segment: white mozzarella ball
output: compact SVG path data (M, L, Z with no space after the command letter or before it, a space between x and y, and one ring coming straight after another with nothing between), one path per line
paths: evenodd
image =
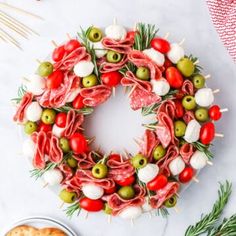
M159 167L155 164L150 164L150 163L145 166L146 167L141 168L138 172L138 177L142 182L147 183L152 180L156 177L159 171Z
M160 96L164 96L164 95L168 94L169 90L170 90L170 86L167 80L163 78L162 78L158 80L153 79L155 80L151 80L152 87L152 91L158 95Z
M146 49L142 52L146 55L151 59L159 66L163 66L165 61L165 58L163 54L159 52L152 48L148 48L150 49Z
M143 212L148 212L152 210L153 209L149 203L148 200L147 196L145 199L144 205L143 203L142 208Z
M81 89L79 88L75 88L77 89L72 90L69 96L66 101L68 103L73 102L73 101L77 96L80 92Z
M95 51L95 54L97 58L100 58L106 55L107 51L104 47L101 41L97 42L94 42L92 43L94 47Z
M32 159L34 157L35 151L35 144L31 138L27 138L29 139L24 140L22 148L23 155L27 157L28 158Z
M91 74L92 74L92 73L94 69L94 64L90 61L81 61L77 63L74 67L74 72L77 76L81 77L85 77Z
M86 197L87 197L94 200L99 199L103 196L104 192L104 189L100 187L93 184L87 184L82 187L82 191Z
M40 120L42 113L43 109L42 108L39 104L39 103L35 101L36 102L32 102L26 109L25 114L27 120L35 122L39 120Z
M61 137L63 132L65 129L65 128L58 127L56 124L54 124L52 130L52 134L59 138Z
M44 182L49 185L51 186L58 185L60 184L63 179L63 176L60 170L56 169L53 169L46 171L43 176Z
M184 50L179 44L175 43L174 43L170 45L170 49L168 53L167 54L168 59L172 62L172 63L177 64L177 63L180 59L184 57Z
M212 91L212 89L208 88L202 88L198 90L195 95L195 100L198 105L202 107L207 107L211 105L214 101L214 95Z
M175 176L176 175L180 174L184 169L185 168L185 164L181 157L180 156L176 158L169 163L169 167L171 174Z
M115 40L121 40L126 38L126 34L127 34L126 30L122 25L114 24L112 25L111 25L105 28L105 33L107 37Z
M43 78L38 75L34 74L35 75L30 75L30 76L26 78L28 79L24 81L24 83L26 87L28 92L32 93L34 95L40 95L44 92L45 88L45 79Z
M131 207L126 208L122 211L120 212L119 216L124 219L135 219L139 217L142 213L142 211L141 207L133 206L129 206Z
M201 126L201 125L194 119L190 121L187 125L185 133L184 138L188 143L192 143L197 141L199 139Z
M190 165L195 169L202 169L207 164L208 158L205 153L198 150L197 150L192 156L190 160Z

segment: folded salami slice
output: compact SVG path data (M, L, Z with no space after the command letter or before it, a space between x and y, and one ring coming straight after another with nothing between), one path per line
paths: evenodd
M175 182L168 182L166 186L163 188L157 191L156 190L156 195L152 196L151 195L150 201L150 205L154 208L160 208L166 200L170 198L177 193L177 192L179 188L179 183Z
M23 122L24 118L25 111L28 106L32 101L33 99L33 95L30 93L25 93L21 100L16 112L13 118L14 121L17 122Z
M184 122L187 124L192 120L195 119L194 113L192 111L189 111L185 112L185 113L183 117Z
M167 114L167 116L168 116L173 120L175 117L175 111L176 107L174 101L170 100L166 100L162 102L158 109L157 113L163 112Z
M62 134L63 136L68 138L76 132L83 122L84 121L84 117L83 114L79 114L74 111L76 110L70 110L67 114L66 123L65 128Z
M153 61L147 56L142 52L137 50L133 50L129 52L128 57L129 61L130 61L135 65L138 67L143 66L149 68L150 72L150 75L151 79L156 79L154 80L161 78L162 74L161 72L162 68L159 68L155 62Z
M59 140L56 136L52 135L49 142L50 149L49 150L49 160L54 163L59 163L61 162L63 158L63 154L62 150L59 145Z
M194 88L193 83L189 80L185 80L183 84L181 89L184 94L190 95L194 95Z
M54 68L55 70L60 69L65 71L69 71L72 70L75 65L79 62L83 60L84 61L89 61L91 60L91 56L86 52L86 48L84 47L80 47L76 49L69 54L64 56L61 61L57 62L54 64Z
M130 38L131 39L116 40L108 38L103 38L102 43L103 45L106 49L115 51L119 53L126 54L130 51L133 44L134 44L134 40Z
M180 149L180 154L182 158L186 164L189 164L191 156L193 155L194 149L193 145L189 143L186 143L182 145Z
M64 178L63 179L62 184L63 184L67 181L71 179L73 176L73 172L71 168L66 164L63 163L58 166L59 169L62 173Z
M94 161L92 157L92 153L90 152L91 153L86 154L88 153L84 153L79 155L73 155L73 156L78 162L78 164L79 168L83 169L83 170L92 168L96 163Z
M144 204L145 198L144 198L146 193L145 189L139 186L140 185L135 185L134 188L135 192L135 196L133 199L127 200L121 198L117 193L111 194L111 195L107 197L107 202L109 206L112 210L112 215L117 215L122 211L129 207L134 206L141 206Z
M111 95L112 91L110 87L103 85L100 85L89 88L83 88L80 93L82 97L84 97L83 103L87 106L92 106L90 107L96 106L100 104L105 102Z

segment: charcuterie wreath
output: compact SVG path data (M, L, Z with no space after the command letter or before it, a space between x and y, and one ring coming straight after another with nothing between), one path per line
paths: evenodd
M167 34L164 38L159 36L154 25L140 23L136 25L135 30L128 31L121 25L115 23L102 30L93 26L85 30L81 29L78 38L71 38L62 45L56 45L48 61L40 62L37 73L24 79L17 98L13 100L17 105L14 121L23 125L24 131L28 136L23 145L23 154L32 159L33 167L32 176L43 179L46 185L59 185L61 189L59 196L64 203L70 204L66 210L67 215L71 216L82 209L88 212L95 212L102 211L110 216L118 216L122 218L134 220L144 212L155 211L164 215L168 214L168 208L175 207L180 196L178 193L182 187L191 181L197 181L196 172L208 164L212 164L211 160L213 156L209 149L214 138L224 136L215 132L215 121L219 120L226 109L222 109L217 105L213 105L215 95L219 90L206 87L205 81L211 76L204 76L198 60L191 55L187 57L182 46L183 42L177 43L169 43ZM93 112L95 108L109 99L116 86L124 86L129 97L131 108L135 111L140 109L143 116L150 115L155 116L155 122L145 125L146 129L142 138L136 140L139 148L136 153L103 153L99 150L92 150L91 144L92 140L85 136L83 126L84 119Z

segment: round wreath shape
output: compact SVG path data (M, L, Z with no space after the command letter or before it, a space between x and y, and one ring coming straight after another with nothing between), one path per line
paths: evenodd
M89 212L102 211L106 214L133 220L145 212L155 210L164 215L168 214L168 208L176 207L181 187L193 180L197 181L196 172L208 164L212 164L211 160L213 156L209 148L215 137L223 135L215 132L215 121L219 120L226 109L222 109L217 105L213 105L215 93L219 91L206 87L205 82L209 77L202 74L197 58L185 55L182 43L170 43L167 38L158 36L155 25L139 23L134 30L128 30L120 24L114 24L106 27L104 31L96 27L92 26L85 30L81 29L78 38L70 39L62 45L56 45L49 61L40 62L37 73L24 79L18 93L18 98L14 99L17 109L14 120L24 126L24 131L28 135L23 144L23 154L31 159L34 167L30 174L37 178L42 178L46 185L57 185L61 187L59 196L64 203L70 204L66 210L68 216L82 209ZM96 107L108 100L117 85L123 86L127 89L131 108L135 110L141 110L142 116L150 115L154 116L154 122L145 125L146 128L142 138L136 140L139 148L135 154L128 153L103 153L99 150L93 150L90 144L93 140L84 135L83 122L87 115L91 114Z

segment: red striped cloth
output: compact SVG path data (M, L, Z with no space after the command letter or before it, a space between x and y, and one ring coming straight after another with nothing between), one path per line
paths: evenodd
M210 13L213 23L221 39L235 62L236 62L236 0L206 0Z

